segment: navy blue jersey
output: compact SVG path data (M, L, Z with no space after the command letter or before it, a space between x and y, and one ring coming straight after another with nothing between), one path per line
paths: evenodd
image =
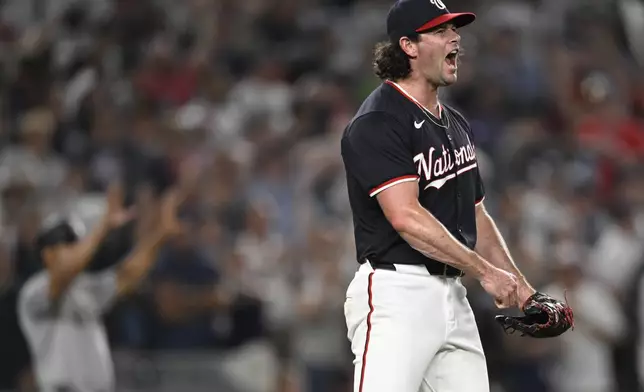
M454 236L466 246L473 250L477 241L475 210L475 205L484 199L484 187L479 173L476 152L468 122L460 113L446 105L440 105L440 119L434 116L421 106L397 84L388 81L383 83L370 94L346 128L342 137L341 150L347 176L349 198L353 214L358 263L366 260L404 264L423 264L431 261L403 240L386 218L376 198L378 193L396 184L407 181L417 181L419 188L419 202L451 232Z

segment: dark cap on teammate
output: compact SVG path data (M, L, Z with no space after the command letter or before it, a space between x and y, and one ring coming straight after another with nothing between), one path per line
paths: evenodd
M399 0L390 8L387 18L387 33L391 42L396 43L401 37L409 35L413 33L421 33L429 30L447 22L453 23L456 27L462 27L471 23L475 20L476 16L472 13L450 13L441 0Z
M39 252L48 247L63 244L71 244L77 242L84 232L84 228L83 223L73 218L61 217L54 217L45 222L42 227L36 238L36 248Z

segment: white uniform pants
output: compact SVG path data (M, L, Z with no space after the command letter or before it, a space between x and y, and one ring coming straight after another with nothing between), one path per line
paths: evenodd
M466 290L460 279L430 275L424 266L396 265L396 271L373 269L368 262L360 266L347 290L345 313L349 339L355 359L354 392L490 392L485 359L473 313L466 297Z

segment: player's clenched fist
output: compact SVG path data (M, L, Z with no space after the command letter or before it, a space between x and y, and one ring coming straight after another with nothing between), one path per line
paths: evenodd
M480 282L482 286L495 300L496 306L501 309L513 307L517 303L516 293L518 285L516 276L499 268L492 267L481 277Z

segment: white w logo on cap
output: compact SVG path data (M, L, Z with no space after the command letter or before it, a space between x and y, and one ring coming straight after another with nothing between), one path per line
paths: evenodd
M430 0L431 4L435 5L438 8L442 10L446 9L446 7L444 3L440 0Z

